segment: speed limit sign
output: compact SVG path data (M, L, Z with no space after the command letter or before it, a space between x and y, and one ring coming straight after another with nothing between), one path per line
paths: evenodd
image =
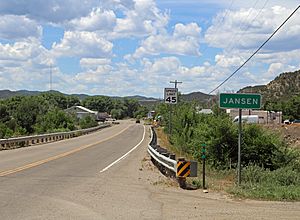
M177 104L178 96L177 97L178 91L178 89L176 88L165 88L164 97L164 99L165 103L172 104Z

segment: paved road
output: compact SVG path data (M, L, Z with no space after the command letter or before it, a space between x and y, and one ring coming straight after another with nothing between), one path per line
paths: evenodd
M145 130L144 126L133 122L127 122L102 130L95 133L64 141L8 151L0 151L0 207L1 219L109 219L116 215L125 215L121 212L115 212L114 200L122 201L122 196L127 196L126 192L130 192L128 196L136 196L131 189L122 188L121 191L127 191L122 195L109 196L105 199L101 198L109 192L110 185L109 180L110 176L109 169L102 172L101 171L135 147L146 146L149 138L143 139ZM114 173L118 171L118 167L122 166L122 162L115 164ZM129 215L134 217L134 212L138 212L134 210ZM125 160L132 156L128 155Z
M160 174L151 162L146 150L149 139L149 128L133 122L125 121L119 125L104 129L92 134L64 141L26 148L0 152L0 219L81 219L173 219L295 219L299 219L300 213L300 203L273 202L234 200L225 195L211 192L204 195L201 190L193 191L181 190L174 182ZM132 149L135 149L120 161L107 169L107 167Z

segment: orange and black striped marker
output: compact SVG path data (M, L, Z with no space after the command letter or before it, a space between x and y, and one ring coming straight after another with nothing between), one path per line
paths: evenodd
M190 161L178 161L177 164L177 177L189 177L191 173L190 167L191 163Z

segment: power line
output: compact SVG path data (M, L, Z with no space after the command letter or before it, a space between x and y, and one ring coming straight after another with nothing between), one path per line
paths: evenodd
M256 19L261 13L269 1L270 0L266 0L264 4L256 16L249 22L248 23L248 24L244 30L242 30L242 26L240 24L239 28L242 32L239 35L239 37L237 41L235 37L234 39L231 43L228 50L229 52L232 48L233 50L234 42L236 43L234 44L239 44L240 42L240 41L245 34L246 32L249 28L252 23L253 25L253 23ZM245 22L247 21L251 13L252 12L249 12L247 18L246 17ZM256 2L254 6L249 10L252 11L255 6L256 6L257 2ZM242 21L241 24L243 23Z
M229 7L229 10L225 10L225 14L224 12L223 15L221 19L219 20L218 21L216 26L222 25L220 24L223 23L223 20L224 22L226 16L228 15L229 11L231 11L232 8L235 1L236 0L232 0ZM208 47L206 47L202 52L203 55L206 51ZM215 38L213 35L212 42Z
M295 13L300 7L300 5L297 6L297 7L286 19L271 35L255 52L239 67L229 76L221 83L214 89L210 92L208 93L210 94L215 91L228 81L231 77L235 75L247 62L265 45L281 28Z

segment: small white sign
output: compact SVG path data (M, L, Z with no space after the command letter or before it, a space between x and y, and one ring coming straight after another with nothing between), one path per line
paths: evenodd
M164 97L164 99L165 103L172 104L177 104L178 96L178 89L176 88L165 88Z

